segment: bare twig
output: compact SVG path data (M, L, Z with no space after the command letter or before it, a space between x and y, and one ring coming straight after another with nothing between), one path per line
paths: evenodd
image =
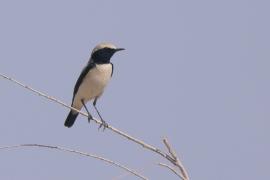
M29 86L25 85L14 79L2 74L0 74L0 76L17 84L39 95L64 106L77 112L86 117L88 117L88 114L85 113L72 107L57 99L51 96L49 96L44 93L34 89ZM164 157L166 157L166 153L165 155L161 150L154 147L148 144L144 143L144 142L129 135L109 125L108 128L109 129L122 136L123 136L128 139L139 144L145 148L146 148L159 154ZM95 118L92 119L98 124L99 124L103 123L99 120Z
M137 172L125 166L113 161L103 157L96 155L79 151L58 146L45 145L39 144L23 144L19 145L9 146L0 147L0 150L5 149L17 148L24 147L36 147L43 148L56 149L56 150L68 152L78 154L84 156L90 157L106 162L122 169L144 180L148 180L148 178L147 178L142 175L141 175Z
M187 179L185 180L189 180L187 173L184 168L184 167L178 158L172 154L170 150L169 149L169 154L166 153L155 147L127 134L126 132L121 131L114 127L109 125L107 129L109 129L118 134L126 138L127 139L132 141L151 151L156 153L165 158L169 161L174 165L180 168L181 172L184 172L183 176ZM88 117L88 114L85 113L74 108L55 98L51 96L49 96L44 93L34 89L29 86L25 85L22 83L14 79L2 74L0 74L0 76L12 82L17 84L22 87L33 92L38 95L50 100L77 112L86 117ZM99 120L95 118L93 119L97 124L101 124L102 122ZM170 149L167 146L165 142L166 140L164 142L167 148Z
M170 170L183 180L186 180L180 173L170 166L166 164L162 163L158 163L158 165L168 168Z
M130 174L129 172L128 172L123 172L125 173L116 176L111 179L112 180L128 179L126 178L131 175ZM146 165L142 167L139 169L136 170L141 173L142 173L146 171L151 170L149 169L154 167L153 164L153 163Z
M189 177L187 172L182 163L178 157L175 151L174 151L169 143L167 138L165 138L164 137L163 142L168 150L168 151L173 159L174 161L174 165L179 168L180 171L182 175L182 178L184 178L184 180L189 180Z

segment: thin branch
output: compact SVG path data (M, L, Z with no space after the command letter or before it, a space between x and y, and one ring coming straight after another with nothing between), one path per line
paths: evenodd
M167 138L165 138L164 137L163 142L167 148L169 153L170 153L171 156L174 160L174 165L179 168L180 171L184 180L189 180L189 177L187 172L182 163L178 157L176 153L172 148L172 147L169 143Z
M90 157L106 162L122 169L144 180L148 180L148 178L147 178L142 175L141 175L135 171L125 166L113 161L103 157L92 154L79 151L58 146L45 145L39 144L22 144L20 145L8 146L0 147L0 150L5 149L17 148L24 147L37 147L42 148L55 149L60 151L64 151L66 152L78 154L84 156Z
M151 151L156 153L165 158L169 161L176 166L180 168L180 170L184 172L186 180L189 180L187 173L184 168L184 167L178 158L176 158L169 152L169 154L166 153L155 147L127 134L126 132L121 131L114 127L109 125L107 129L109 129L118 134L126 138L127 139L132 141ZM2 74L0 74L0 76L24 88L33 92L38 95L50 100L77 112L86 117L88 117L88 114L85 113L74 108L55 98L51 96L49 96L44 93L34 89L29 86L25 85L22 83L14 79ZM99 120L95 118L93 120L98 124L100 125L102 122Z
M162 163L158 163L158 165L168 168L170 170L183 180L186 180L185 177L184 177L178 172L173 168L170 166L166 164Z
M51 96L49 96L44 93L34 89L29 86L25 85L14 79L9 77L2 74L0 74L2 77L23 87L35 93L52 101L62 105L77 112L86 117L88 117L88 114L85 113L74 108L55 98ZM159 149L144 142L125 133L109 125L108 128L109 129L122 136L144 147L145 148L155 152L166 158L166 153L164 153ZM102 123L101 121L96 119L97 118L93 118L94 120L97 124L101 124Z
M130 173L126 172L123 172L125 173L116 176L111 179L112 180L117 180L124 179L125 178L126 180L129 175L130 177ZM147 165L146 165L142 167L139 169L136 170L141 173L142 173L147 171L154 167L152 163Z

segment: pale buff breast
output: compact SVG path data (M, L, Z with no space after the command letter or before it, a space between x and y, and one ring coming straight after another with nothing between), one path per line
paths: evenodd
M74 100L73 105L73 107L80 109L82 108L82 106L81 99L82 99L86 102L96 97L101 96L106 86L111 78L112 69L112 65L110 64L99 64L101 65L97 65L92 69L91 69L85 77L80 87L79 88Z

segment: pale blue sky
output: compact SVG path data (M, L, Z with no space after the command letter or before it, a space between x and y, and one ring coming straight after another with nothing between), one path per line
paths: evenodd
M154 145L163 149L161 138L167 136L182 159L192 179L223 180L269 179L270 155L269 126L270 108L270 49L269 1L235 0L220 1L216 0L204 0L132 1L117 0L113 1L98 0L88 1L84 0L72 1L57 0L37 1L1 0L0 5L0 72L8 75L64 101L69 104L72 97L73 88L81 70L88 60L92 48L99 42L108 41L127 49L111 58L115 68L113 78L98 104L99 109L108 123ZM151 179L178 179L172 172L155 164L164 161L158 156L153 154L109 131L102 132L97 130L98 126L93 123L89 125L84 117L79 117L73 128L67 129L63 124L68 113L68 109L33 94L3 79L0 79L1 116L0 137L0 146L27 143L36 143L62 146L93 153L115 160L137 170L142 170L143 174ZM0 151L0 179L41 179L89 179L110 180L126 172L102 162L67 153L33 148ZM123 179L136 179L133 175Z

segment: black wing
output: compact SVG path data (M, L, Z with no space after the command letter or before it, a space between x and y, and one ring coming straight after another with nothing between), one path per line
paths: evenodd
M75 96L79 88L79 87L81 84L84 78L91 69L95 67L95 64L91 62L89 62L86 67L85 66L81 73L75 85L74 89L72 103L73 101Z
M112 69L111 76L112 78L114 67L112 63L109 63L112 65Z

